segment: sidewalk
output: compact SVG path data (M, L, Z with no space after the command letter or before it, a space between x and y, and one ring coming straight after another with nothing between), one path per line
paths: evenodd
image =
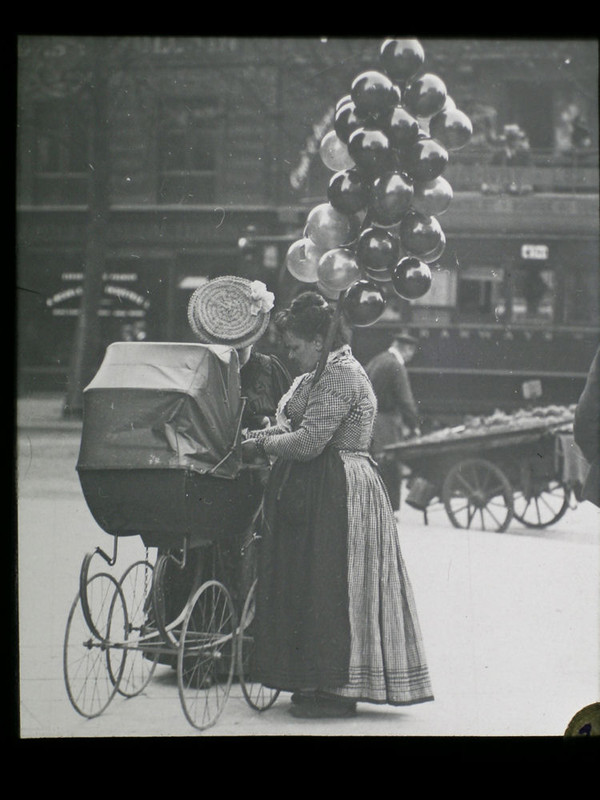
M62 412L65 395L57 393L36 393L21 396L16 398L16 417L17 429L22 430L26 429L33 430L81 431L82 426L82 420L65 418Z

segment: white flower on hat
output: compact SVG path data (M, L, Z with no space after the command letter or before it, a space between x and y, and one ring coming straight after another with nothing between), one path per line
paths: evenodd
M263 313L267 313L273 308L274 304L275 295L267 289L266 285L260 281L252 281L250 285L250 295L251 301L250 308L251 314L256 315Z

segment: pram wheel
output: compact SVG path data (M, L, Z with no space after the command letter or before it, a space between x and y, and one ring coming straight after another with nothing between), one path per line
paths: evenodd
M279 696L279 690L267 688L261 683L253 680L254 639L253 626L255 617L257 580L255 580L250 589L246 598L241 616L238 635L238 673L243 694L248 704L258 711L263 711L271 707Z
M124 573L119 582L127 609L129 645L127 649L124 672L118 684L118 693L131 698L143 691L151 679L158 661L159 649L159 642L156 626L150 622L151 617L153 566L149 561L141 560L132 564Z
M108 573L98 573L86 581L84 592L78 591L70 610L65 635L63 653L63 670L68 697L78 713L89 718L96 717L102 713L114 697L123 674L127 654L122 645L127 636L128 623L126 606L122 591L116 580ZM84 614L83 597L88 607ZM92 620L92 625L88 625L88 614Z
M201 730L214 725L224 708L229 695L235 664L235 650L236 614L230 593L220 581L210 580L199 587L188 607L181 633L177 665L179 695L185 715L191 725Z

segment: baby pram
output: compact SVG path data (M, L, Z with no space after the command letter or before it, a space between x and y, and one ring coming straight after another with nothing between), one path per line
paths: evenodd
M99 372L84 391L84 421L77 470L86 503L99 527L113 538L113 556L99 548L83 557L78 592L71 609L65 637L64 672L68 695L77 712L89 717L98 716L118 692L126 697L140 693L150 680L157 662L170 660L177 669L179 695L185 715L193 726L202 729L216 722L226 703L234 673L238 675L246 700L259 711L270 706L278 694L251 681L255 577L253 552L262 491L261 468L241 463L240 433L243 408L237 351L225 347L178 343L116 343L109 346ZM116 566L119 538L137 535L155 556L136 561L117 579L105 567L99 573L92 565ZM222 569L222 552L233 549L242 555L242 568L233 576ZM173 601L172 586L190 586L182 602ZM190 570L191 562L194 566L188 582L176 578Z

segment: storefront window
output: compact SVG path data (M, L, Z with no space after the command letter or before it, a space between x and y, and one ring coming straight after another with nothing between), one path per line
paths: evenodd
M598 325L600 321L600 278L597 267L587 269L565 269L565 288L564 323L572 325Z
M554 271L546 266L528 265L518 268L513 275L512 296L512 322L528 322L532 323L552 321L554 317L554 306L555 290Z
M466 321L498 322L505 317L506 307L503 288L504 270L490 266L472 266L463 268L459 271L457 293L457 308L461 320Z

